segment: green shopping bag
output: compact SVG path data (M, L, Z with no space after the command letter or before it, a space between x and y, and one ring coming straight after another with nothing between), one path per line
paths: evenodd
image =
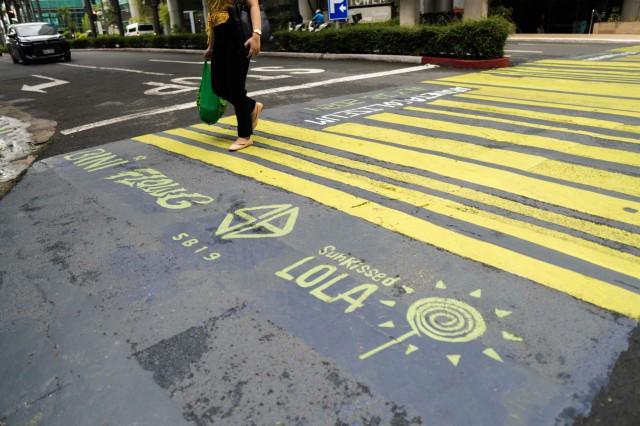
M204 60L202 77L196 103L199 114L202 121L208 124L214 124L222 117L226 109L227 102L215 94L212 87L211 76L211 67L207 60Z

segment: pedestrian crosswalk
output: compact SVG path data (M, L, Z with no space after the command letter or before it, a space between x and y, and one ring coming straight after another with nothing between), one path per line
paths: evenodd
M277 120L261 120L254 146L233 155L225 151L235 134L235 120L228 116L215 126L201 124L133 139L203 162L310 199L376 225L471 260L497 268L629 317L640 319L640 107L640 62L621 60L596 61L576 60L543 60L516 67L462 75L424 82L429 85L469 87L471 91L392 111L374 113L317 130Z

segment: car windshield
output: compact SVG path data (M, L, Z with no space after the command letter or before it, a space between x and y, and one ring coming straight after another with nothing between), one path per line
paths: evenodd
M139 31L153 31L153 26L151 25L139 25L138 28Z
M42 35L57 35L57 31L50 25L46 24L31 24L33 25L28 25L16 27L18 35L25 37L35 36Z

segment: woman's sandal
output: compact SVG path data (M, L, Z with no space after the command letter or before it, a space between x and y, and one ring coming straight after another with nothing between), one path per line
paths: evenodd
M233 144L229 146L228 151L238 151L242 149L246 148L252 145L253 141L250 139L242 139L238 138Z
M254 131L257 126L259 119L259 117L264 106L261 102L256 102L254 109L252 113L252 128Z

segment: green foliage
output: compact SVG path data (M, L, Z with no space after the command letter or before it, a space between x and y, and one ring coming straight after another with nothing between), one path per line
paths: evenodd
M170 24L170 16L168 7L167 3L161 3L158 8L159 19L161 23L164 27L169 28Z
M422 25L411 27L390 26L385 24L351 25L338 29L328 29L318 32L300 32L280 31L274 34L277 43L283 50L297 52L334 53L363 53L417 55L449 57L464 59L489 59L503 57L504 47L511 27L509 22L499 16L475 21L461 21L442 26Z
M75 39L70 41L71 48L77 49L88 48L162 48L185 49L206 49L208 41L206 34L177 34L179 35L157 36L150 35L135 37L124 37L113 35L91 38Z
M82 31L85 32L90 31L91 27L90 19L87 13L86 12L83 16L82 21Z

